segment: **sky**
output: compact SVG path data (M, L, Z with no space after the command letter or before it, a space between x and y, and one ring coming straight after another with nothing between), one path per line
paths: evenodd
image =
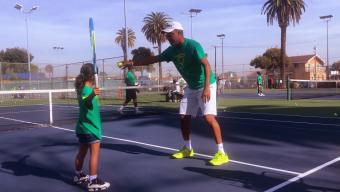
M116 32L124 26L124 0L0 0L0 20L1 24L0 37L0 50L16 47L26 48L26 34L25 17L28 16L29 49L34 58L32 62L40 65L77 62L92 59L89 36L88 21L89 17L93 17L95 26L97 46L97 58L105 58L123 56L121 47L114 42ZM152 12L163 12L183 24L185 37L190 38L190 24L192 20L192 38L200 42L208 56L211 66L215 63L214 46L221 46L222 41L216 35L222 33L226 35L224 40L223 59L225 71L234 71L247 70L252 59L264 53L266 49L273 47L280 47L280 29L276 23L269 26L266 22L266 16L260 13L265 0L126 0L127 24L136 34L135 48L142 46L152 49L153 45L147 41L141 30L144 17ZM340 60L340 0L305 0L306 10L303 14L299 24L289 26L287 30L287 56L292 56L308 54L313 54L313 47L316 46L318 55L326 62L326 28L326 22L320 19L319 16L332 14L333 18L329 22L329 64ZM40 8L28 15L21 13L13 7L17 3L24 5L24 10L28 10L37 4ZM202 9L201 13L191 19L188 10L193 8ZM221 47L218 47L216 61L220 71L222 60ZM54 50L55 46L63 47L63 50ZM166 43L162 45L163 49L170 45ZM171 70L172 66L168 66L163 70Z

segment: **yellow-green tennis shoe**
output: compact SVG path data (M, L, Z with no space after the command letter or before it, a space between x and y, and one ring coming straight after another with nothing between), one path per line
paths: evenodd
M179 159L190 157L193 157L194 156L194 152L193 148L192 150L187 149L185 146L177 152L171 155L172 158Z
M227 155L220 151L219 150L209 162L211 165L216 166L224 164L230 161L229 160L229 159Z

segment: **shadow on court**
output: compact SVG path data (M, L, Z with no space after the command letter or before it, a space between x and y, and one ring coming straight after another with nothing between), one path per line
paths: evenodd
M100 145L101 150L102 149L105 149L117 151L135 155L140 154L145 154L155 156L169 156L169 154L155 150L150 149L142 147L138 145L124 144L115 144L105 143L105 141L103 141ZM77 147L80 145L77 143L68 143L57 142L50 144L42 145L42 147L53 147L68 146L72 146Z
M69 176L72 174L67 173L68 177L61 176L63 175L54 169L48 169L34 165L30 165L25 161L31 156L27 155L23 157L22 157L16 161L6 161L1 163L1 168L4 170L8 170L6 171L1 171L9 174L13 174L15 176L28 176L30 175L44 178L48 178L62 181L63 182L70 185L73 185L72 180Z

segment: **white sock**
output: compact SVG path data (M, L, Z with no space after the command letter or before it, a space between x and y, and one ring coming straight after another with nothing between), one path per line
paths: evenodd
M221 151L224 155L225 153L223 146L223 143L219 143L221 144L217 144L218 150L219 151Z
M121 112L124 108L124 107L123 104L119 109Z
M97 177L97 175L90 175L89 178L90 181L92 181L96 179Z
M191 140L189 139L190 140L186 140L185 143L185 147L190 150L192 150Z
M138 112L139 110L139 108L137 107L135 107L135 111Z

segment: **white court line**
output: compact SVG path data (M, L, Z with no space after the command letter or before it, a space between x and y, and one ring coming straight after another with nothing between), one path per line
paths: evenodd
M307 116L297 115L281 114L274 114L264 113L260 113L244 112L238 112L226 111L222 113L232 113L236 114L238 113L243 114L260 115L274 116L278 116L295 117L308 118L312 118L329 119L340 119L337 117L330 117L314 116ZM225 108L220 108L221 110Z
M0 113L0 115L15 114L23 113L32 112L37 112L50 111L48 109L46 110L35 110L25 111L11 112Z
M302 173L280 169L270 167L254 164L238 161L234 160L230 160L230 162L232 162L238 164L265 169L273 171L285 173L295 175L299 175ZM131 140L113 137L107 136L101 136L104 138L121 141L131 143L147 146L155 148L163 149L173 151L178 151L178 149L171 148L157 145L150 144L142 142L135 141ZM15 119L3 117L0 117L0 119L4 119L18 122L32 124L40 126L47 126L57 129L70 132L74 132L74 130L69 129L51 125L46 124L42 124L26 121ZM212 156L198 153L195 153L196 156L206 157L207 158L212 158Z
M300 179L318 171L330 165L336 163L334 162L340 161L340 157L338 157L334 159L321 165L310 170L304 173L300 174L293 178L289 180L271 188L263 192L273 192L286 186L293 182L294 182Z
M265 119L255 118L237 117L229 117L218 115L216 116L220 118L231 119L237 119L246 120L261 121L274 122L279 123L283 123L300 124L314 125L329 126L333 126L340 127L340 125L336 124L330 124L316 123L304 121L295 121L279 120L275 120ZM166 113L174 115L179 115L178 113L164 112Z
M263 119L255 118L237 117L229 117L218 115L217 117L221 118L230 119L239 119L244 120L261 121L272 122L279 123L283 123L300 124L314 125L327 126L331 126L340 127L340 124L334 124L316 123L304 121L295 121L281 120L277 120ZM57 105L54 107L67 108L78 108L80 107L72 106L67 106ZM178 113L164 112L172 115L179 115ZM103 107L106 106L116 106L114 105L103 105ZM16 112L19 113L21 112ZM243 112L246 113L248 112ZM251 114L253 113L248 113ZM289 116L291 115L286 115ZM314 116L309 116L312 117ZM255 112L254 114L256 114Z
M251 118L235 117L231 117L217 116L219 117L229 119L238 119L247 120L260 121L275 122L280 123L284 123L301 124L313 125L330 126L335 126L340 127L340 124L332 124L316 123L304 121L296 121L280 120L273 120L267 119Z

